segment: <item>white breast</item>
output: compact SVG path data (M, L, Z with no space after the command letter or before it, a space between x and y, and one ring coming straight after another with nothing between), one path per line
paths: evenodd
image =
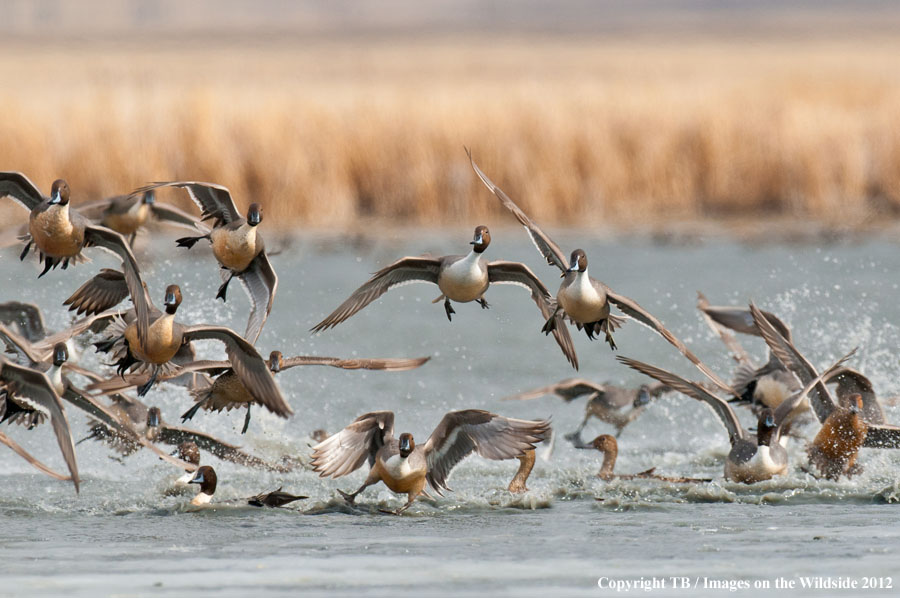
M387 461L384 462L384 468L389 475L396 480L400 480L404 479L412 474L413 470L409 463L409 458L402 458L399 454L391 456Z
M191 502L192 505L205 505L210 503L212 496L205 493L201 492L192 499Z
M54 365L47 371L47 375L51 382L55 391L61 396L64 390L64 386L62 378L62 372L60 367Z
M444 268L439 275L438 285L444 295L455 301L462 302L472 301L481 297L488 285L487 269L481 264L481 254L472 251L465 257Z

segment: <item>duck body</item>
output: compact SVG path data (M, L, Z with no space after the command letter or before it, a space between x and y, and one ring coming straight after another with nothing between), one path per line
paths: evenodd
M240 219L224 225L216 227L211 231L209 236L214 256L221 265L236 273L244 272L258 255L265 249L262 237L257 232L257 226L249 224L246 219Z
M132 196L121 196L112 200L103 213L100 220L101 224L123 235L129 236L136 234L138 230L148 222L151 212L149 204Z
M748 484L770 479L775 476L784 474L787 469L788 458L787 453L781 444L776 443L771 446L760 444L749 438L736 439L726 459L724 472L725 480Z
M46 256L59 259L72 258L78 256L84 246L84 224L77 213L70 212L68 203L64 204L53 204L50 200L46 200L31 212L29 219L29 232L37 248Z
M457 302L464 303L481 299L489 286L488 268L487 263L482 254L473 249L467 256L448 256L443 258L441 267L438 274L437 283L444 297Z
M144 343L139 342L137 336L137 327L136 323L129 324L124 333L129 350L138 360L158 365L168 363L179 351L183 343L183 336L181 326L176 323L174 314L163 314L152 323L148 330L148 337Z
M868 427L861 414L861 408L851 403L850 406L843 405L834 410L825 421L808 449L809 462L815 467L828 479L836 479L843 475L852 475L858 472L859 467L856 463L859 449L864 445L868 432Z
M582 271L567 272L557 294L557 301L570 319L579 324L585 325L606 320L609 316L610 309L605 290L599 283L590 277L586 269Z
M427 467L423 449L418 445L407 457L401 454L399 440L393 439L390 443L381 448L376 455L375 461L368 477L374 479L373 483L382 482L392 491L399 494L406 493L411 500L423 491L426 483Z

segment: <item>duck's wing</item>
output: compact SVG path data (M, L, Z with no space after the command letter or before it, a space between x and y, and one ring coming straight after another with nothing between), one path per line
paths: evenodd
M394 414L389 411L380 411L363 414L346 427L313 447L311 464L320 477L342 477L360 468L367 459L370 466L374 463L377 452L393 439L394 423Z
M409 358L378 358L344 359L332 357L306 356L294 356L283 360L282 369L286 369L297 366L327 366L351 370L359 369L393 371L403 371L417 368L429 361L431 357Z
M863 418L870 424L881 424L886 423L884 411L877 397L871 382L864 374L851 368L844 367L836 370L823 379L827 385L833 382L845 381L846 387L850 393L857 393L861 395L863 402ZM838 401L841 398L839 394Z
M551 427L549 420L534 421L508 418L482 410L472 409L447 413L425 443L424 452L427 465L427 481L439 495L444 489L448 489L447 480L452 469L467 456L474 452L487 459L498 460L517 458L549 436Z
M773 354L790 370L797 376L803 385L809 384L818 378L818 373L814 367L795 347L791 340L782 335L770 321L766 315L751 302L749 308L757 328ZM809 393L810 401L818 420L823 424L831 412L836 408L836 404L824 382L818 380Z
M126 310L118 310L112 309L83 318L75 322L68 328L55 333L32 345L33 350L44 360L49 358L56 343L69 341L69 339L79 335L105 322L107 323L118 317L122 317L126 314Z
M151 305L147 298L146 291L142 281L138 265L129 245L120 234L102 226L88 225L85 229L85 243L104 248L116 254L122 259L125 281L135 309L138 338L141 343L145 342L148 334Z
M42 313L37 305L30 303L15 301L0 303L0 322L17 325L28 342L34 342L43 338L46 334Z
M539 228L537 224L528 217L511 199L507 194L488 178L486 174L475 163L470 150L466 149L471 165L476 174L485 185L500 201L503 206L512 213L525 228L532 241L540 253L550 265L554 265L564 272L568 269L569 265L567 257L555 242Z
M814 378L800 391L787 399L781 402L774 411L774 416L776 424L779 428L778 434L780 435L780 424L785 421L794 409L803 401L816 385L832 376L841 369L845 362L856 353L857 349L856 347L822 373L818 375Z
M583 396L605 391L605 386L597 384L588 380L579 378L569 378L561 381L557 383L512 395L503 398L502 400L529 400L541 397L550 394L554 394L561 398L566 402L570 402L582 396Z
M712 394L697 384L686 380L672 373L657 367L623 356L617 356L617 360L631 368L653 378L694 399L707 403L715 412L725 426L732 444L738 439L746 438L746 432L742 427L734 411L726 400Z
M90 315L102 312L117 305L129 296L129 289L123 273L113 269L103 268L99 273L84 283L70 296L62 304L68 305L70 311L74 311L79 315L86 314Z
M442 262L440 258L421 257L404 257L377 272L326 318L314 326L310 331L318 332L335 326L349 318L391 289L401 285L421 282L437 284L439 274Z
M629 317L655 331L677 349L716 385L720 389L731 395L739 398L733 387L722 380L705 364L688 349L675 335L665 328L661 322L635 301L623 295L616 293L598 281L594 281L605 290L608 300Z
M207 339L221 341L225 346L226 352L234 370L249 393L272 413L285 418L294 413L282 395L267 364L258 353L252 344L230 329L224 327L208 326L192 326L184 329L184 338L188 341Z
M226 442L200 431L162 423L159 430L159 441L171 445L176 446L184 442L191 441L195 442L199 448L208 452L223 460L229 461L244 466L283 472L289 471L291 467L269 463L259 458L242 451L239 447Z
M24 459L35 468L49 476L62 481L71 481L71 477L58 473L44 464L34 457L23 448L10 438L0 431L0 442L6 445Z
M745 308L729 306L710 306L700 307L698 302L698 306L704 314L717 324L740 333L759 337L763 336L750 310ZM788 340L792 340L790 327L774 314L767 311L759 310L772 327Z
M80 484L73 440L63 405L49 380L44 373L26 367L22 367L0 358L0 380L6 383L7 391L19 401L49 416L61 451L70 473L77 492Z
M554 300L547 288L526 265L517 262L505 261L493 261L487 264L490 284L513 284L523 287L531 292L532 299L539 309L542 316L545 321L555 312ZM567 326L560 322L553 330L553 336L568 361L577 371L578 365L576 352Z
M703 316L704 320L708 326L722 341L731 353L735 361L739 364L746 367L755 368L755 365L747 352L734 335L725 327L711 317L707 310L713 310L720 309L711 307L707 298L702 292L698 291L697 307Z
M121 195L79 204L75 207L81 215L95 222L99 223L106 211L110 208L117 202L121 205L122 200L130 197ZM135 197L131 197L132 201L140 201L140 199ZM127 211L127 206L123 206L123 211Z
M7 344L8 350L23 356L32 365L42 362L41 355L34 351L31 344L25 339L21 337L3 324L0 324L0 338Z
M896 449L900 448L900 427L889 424L869 424L866 438L863 446L870 448L889 448Z
M151 373L140 373L138 374L127 374L123 376L116 376L106 379L98 376L96 380L86 387L86 390L91 392L95 396L107 395L124 391L136 386L142 385L149 381ZM231 363L227 361L211 360L198 360L171 369L156 376L157 381L164 381L173 379L187 373L200 372L212 375L217 375L232 368Z
M228 189L220 185L209 183L190 181L177 181L175 182L158 182L147 185L132 192L132 195L142 194L150 190L165 187L171 187L184 188L190 197L202 209L201 220L214 219L215 226L232 222L241 218Z
M255 343L259 336L272 307L278 283L278 278L264 250L250 264L238 277L245 289L251 302L251 309L244 337L251 343Z
M197 221L197 218L170 204L154 202L150 206L150 211L156 219L167 223L181 226L187 228L199 229L207 234L210 230L203 224Z
M10 197L18 201L29 210L32 210L40 204L45 199L36 186L23 174L19 172L0 172L0 198L6 197Z

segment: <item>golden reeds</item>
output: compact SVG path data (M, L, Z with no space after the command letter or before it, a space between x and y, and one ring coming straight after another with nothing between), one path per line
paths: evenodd
M0 170L22 170L46 191L54 177L68 178L76 202L129 191L149 181L183 179L214 181L230 187L240 205L262 201L270 227L277 223L341 229L368 222L437 224L507 219L470 171L463 147L470 146L483 169L540 222L551 224L637 224L711 217L786 216L832 224L861 223L896 215L900 202L900 43L890 40L733 43L719 40L646 44L624 41L480 40L458 40L222 46L153 47L148 44L44 48L7 43L0 55L0 77L11 84L0 87Z

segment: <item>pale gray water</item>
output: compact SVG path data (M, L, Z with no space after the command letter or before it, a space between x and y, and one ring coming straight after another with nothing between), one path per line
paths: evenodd
M284 475L249 470L208 458L219 473L218 499L237 498L277 487L310 496L299 512L226 507L199 513L184 512L188 498L165 498L160 491L175 471L149 455L139 454L121 465L97 442L77 447L83 482L80 496L68 485L37 474L7 449L0 453L0 595L179 596L206 591L218 596L277 595L422 595L595 596L615 593L597 586L598 578L626 579L676 576L774 582L779 576L800 583L799 576L899 577L897 523L899 453L863 450L864 474L851 480L820 482L797 470L804 448L796 442L790 449L795 466L789 476L749 487L722 481L722 460L728 449L724 429L708 408L672 394L658 401L621 436L618 472L636 472L655 465L661 473L715 478L711 484L679 486L649 481L599 482L597 453L573 450L560 436L551 462L538 461L525 497L513 497L504 490L518 463L468 459L453 473L453 492L435 502L420 501L399 519L376 512L402 503L381 485L362 494L360 510L345 508L334 490L358 487L364 472L334 482L305 471ZM461 226L450 235L392 238L369 249L344 246L341 240L299 239L273 261L281 279L274 310L259 343L261 352L347 356L434 356L422 369L404 373L350 372L324 368L295 368L277 378L297 414L287 422L256 410L247 436L238 435L243 414L199 414L191 424L271 459L283 453L308 455L308 433L321 426L333 432L368 410L394 409L398 431L409 430L423 441L446 410L477 407L519 417L551 417L561 434L576 428L585 402L567 405L552 396L528 402L499 402L502 396L575 375L602 381L640 383L641 377L617 364L606 345L573 333L582 367L576 375L552 341L540 334L541 319L526 292L513 286L490 290L491 311L459 304L453 323L447 322L435 288L416 284L395 290L335 330L313 337L306 331L378 268L403 255L467 251L471 230ZM817 247L790 245L749 247L718 241L688 245L656 245L645 240L611 244L578 233L557 239L567 251L578 241L591 257L591 273L652 311L727 379L732 365L695 310L695 290L702 289L713 303L745 303L751 297L791 323L798 344L818 366L859 345L855 366L871 376L880 395L898 394L898 247L883 241ZM212 301L219 278L208 250L175 251L172 232L161 232L158 243L142 251L155 301L168 282L178 282L186 292L180 318L245 327L247 301L236 283L226 306ZM60 302L90 274L114 261L94 250L95 262L36 280L36 265L19 263L12 250L0 256L1 299L33 299L41 305L52 330L68 323ZM670 345L631 322L617 334L619 352L699 379L700 375ZM559 274L540 260L520 228L494 230L490 258L524 260L555 292ZM49 429L31 431L3 430L54 467L63 467ZM161 385L147 397L172 423L191 403L183 389ZM896 590L794 590L788 595L895 594ZM761 591L691 590L678 595L760 594ZM87 419L69 409L74 432L81 437ZM586 429L585 438L612 430L597 421ZM890 420L900 422L900 407L885 406ZM760 357L762 342L742 339ZM86 350L82 363L97 365L98 357ZM210 343L203 351L218 356L219 348Z

